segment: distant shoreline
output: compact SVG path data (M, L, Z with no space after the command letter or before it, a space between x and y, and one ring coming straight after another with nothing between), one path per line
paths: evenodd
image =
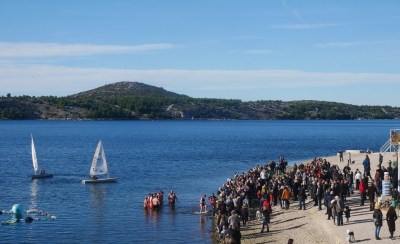
M91 120L100 119L134 120L138 119L153 120L345 120L400 119L400 107L382 106L355 105L336 102L309 100L283 101L279 100L243 101L236 99L195 98L167 91L162 88L136 82L117 82L65 97L47 96L38 97L24 96L14 97L9 94L0 98L0 119L57 119L61 120L70 119L87 119Z

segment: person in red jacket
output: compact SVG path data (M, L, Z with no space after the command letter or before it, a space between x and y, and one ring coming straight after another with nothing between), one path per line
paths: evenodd
M365 178L363 178L360 183L359 188L360 195L361 199L361 203L360 206L364 206L364 202L366 198L366 193L368 186L367 186Z

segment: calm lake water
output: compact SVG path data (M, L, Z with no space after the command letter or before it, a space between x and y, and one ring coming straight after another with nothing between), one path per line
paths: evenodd
M276 160L283 155L292 163L318 156L332 156L340 149L370 149L376 152L387 141L390 129L400 128L400 121L0 121L0 210L10 210L13 204L18 203L29 209L35 208L47 211L57 216L56 220L0 226L0 243L114 243L211 243L210 232L210 219L192 213L198 209L199 198L203 194L209 195L237 172L242 172L271 160ZM96 145L100 137L104 144L110 175L120 178L117 183L94 185L82 185L81 180L87 176ZM172 189L176 192L179 200L174 211L165 204L161 212L143 211L143 199L149 193L162 190L167 193ZM30 133L34 136L40 166L55 174L53 178L41 180L31 180L29 176L33 171L30 148ZM10 219L11 215L0 215L0 221Z

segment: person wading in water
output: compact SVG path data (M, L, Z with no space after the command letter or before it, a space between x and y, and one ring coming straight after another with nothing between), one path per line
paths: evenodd
M171 207L174 207L175 206L175 202L179 200L178 199L175 193L171 190L168 196L168 200Z
M204 194L200 199L200 213L205 212L209 211L207 210L206 199L206 194Z

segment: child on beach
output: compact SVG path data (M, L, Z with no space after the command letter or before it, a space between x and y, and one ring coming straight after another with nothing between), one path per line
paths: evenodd
M349 221L351 209L350 210L349 206L345 206L345 211L344 211L346 219L346 223L350 222Z

